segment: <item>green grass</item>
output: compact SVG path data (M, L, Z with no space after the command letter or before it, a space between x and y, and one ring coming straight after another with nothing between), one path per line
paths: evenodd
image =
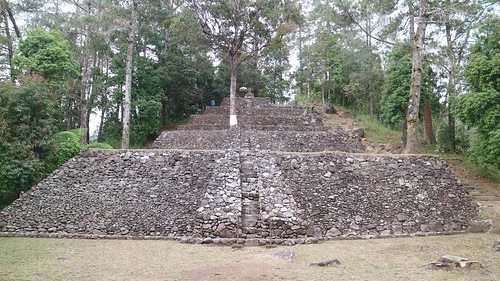
M492 251L491 247L496 236L492 233L482 234L392 239L334 241L311 245L302 245L269 249L261 247L246 247L240 250L234 250L229 247L198 245L188 245L170 241L38 239L24 238L0 238L0 264L1 280L170 280L366 280L375 281L406 280L410 281L433 280L497 280L500 276L500 255ZM475 268L470 272L465 272L458 268L450 272L428 270L427 265L443 255L455 255L465 257L482 263L488 270ZM278 258L272 253L288 248L295 252L295 259L289 261ZM325 267L310 266L311 263L333 258L339 259L342 264Z
M449 165L454 166L458 166L463 168L474 172L477 174L494 182L497 184L500 184L500 171L493 168L471 162L466 155L462 154L444 153L440 153L439 156L446 160Z
M389 128L384 125L374 118L366 115L356 115L355 121L361 123L365 130L367 139L378 142L400 144L401 140L402 132Z
M484 177L485 177L492 180L498 184L500 184L500 171L490 166L480 165L471 162L467 158L467 165L468 167Z

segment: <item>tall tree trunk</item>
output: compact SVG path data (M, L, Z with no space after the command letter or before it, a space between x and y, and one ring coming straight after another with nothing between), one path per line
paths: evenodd
M103 107L101 114L101 117L99 122L99 126L97 140L98 142L102 142L103 140L103 134L104 122L107 111L107 105L106 103Z
M73 103L74 101L73 96L76 95L72 92L75 91L72 89L71 88L69 97L67 99L66 118L66 130L68 130L68 131L72 129L73 121Z
M434 145L437 143L434 132L433 128L432 119L432 112L431 105L429 99L425 99L424 102L424 125L426 133L427 138L429 142L429 143Z
M231 52L230 57L230 73L231 71L230 80L230 126L232 129L237 127L237 117L236 102L237 80L237 75L238 61L237 52Z
M162 110L161 114L162 118L162 125L163 127L167 125L168 123L168 98L167 93L165 93L164 98L162 102Z
M407 130L406 146L404 152L408 154L414 154L419 153L418 126L418 122L419 106L421 90L423 69L422 70L423 56L423 50L425 42L425 35L428 18L428 14L429 4L428 0L420 0L419 14L419 18L417 30L413 38L412 53L412 65L411 84L410 89L406 124Z
M15 18L10 7L8 2L6 1L5 0L6 10L7 12L14 29L15 32L18 39L21 39L21 33L19 29L15 20Z
M414 36L415 28L415 17L414 13L415 13L413 4L413 0L407 0L408 7L409 23L409 40L413 40Z
M89 116L87 115L88 109L88 101L91 89L89 81L90 81L90 60L89 55L88 48L90 41L90 32L89 23L85 27L85 31L83 35L85 38L83 41L84 43L82 52L83 62L80 98L79 113L80 111L79 128L82 129L86 129L86 132L82 135L80 140L82 144L87 144L89 140ZM89 16L91 3L89 1L85 3L87 6L86 8L82 9L86 16Z
M125 85L125 92L123 104L124 105L123 112L123 123L122 140L121 149L129 149L130 125L131 101L132 68L135 33L137 24L137 18L138 0L133 0L132 5L132 10L131 17L129 25L129 29L127 53L126 62Z
M14 69L12 62L14 50L13 49L12 37L11 37L9 25L6 10L2 9L0 11L5 23L5 31L7 43L8 55L8 60L10 72L9 74L10 78L13 83L15 82L15 78L12 74ZM7 5L7 3L4 4Z
M88 54L86 54L86 51L83 51L84 61L82 72L82 82L80 98L80 105L79 109L80 113L80 119L79 128L87 130L81 137L81 144L88 144L88 123L87 107L89 92L89 67L90 69Z
M455 126L455 119L452 112L452 102L456 94L456 86L457 68L454 54L453 49L453 45L451 35L451 25L448 20L445 25L447 45L446 53L447 53L450 65L448 84L447 90L448 104L448 123L449 127L448 138L447 144L449 145L448 149L452 151L456 151L456 144L455 137L456 133Z

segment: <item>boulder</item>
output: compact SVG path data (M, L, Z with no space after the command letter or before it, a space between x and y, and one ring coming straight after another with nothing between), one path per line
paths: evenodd
M335 108L330 104L325 104L323 108L325 113L330 114L336 114L337 112Z

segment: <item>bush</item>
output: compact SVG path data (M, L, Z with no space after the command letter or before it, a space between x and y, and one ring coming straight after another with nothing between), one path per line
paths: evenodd
M92 142L85 146L87 148L104 149L113 149L113 146L109 145L111 144L96 142Z
M58 144L69 141L79 141L80 138L79 135L78 135L71 131L64 131L55 134L55 140L57 144Z
M80 135L74 132L82 133L80 129L79 131L65 131L56 133L54 137L56 142L56 152L49 156L49 161L51 166L55 169L63 164L73 157L77 155L84 147L80 142Z

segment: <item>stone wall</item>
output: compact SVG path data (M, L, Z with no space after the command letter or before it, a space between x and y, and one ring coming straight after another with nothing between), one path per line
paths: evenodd
M3 211L0 216L0 236L130 238L178 239L182 241L233 241L238 238L257 239L259 243L359 237L378 237L408 235L427 235L433 233L451 233L465 230L469 222L477 213L476 207L460 183L450 172L442 160L425 156L419 157L350 155L339 153L275 153L264 150L255 150L255 161L248 169L254 169L255 182L246 193L257 194L255 222L251 226L256 230L249 234L242 231L242 199L239 151L235 150L205 151L112 151L88 150L70 161Z
M360 141L359 137L339 128L336 132L292 131L279 131L273 130L269 131L249 130L193 130L165 131L156 139L152 146L153 149L190 149L207 150L238 149L240 145L240 135L243 134L252 138L252 148L275 151L302 152L327 151L363 152L363 147Z
M329 129L324 127L322 120L319 115L301 106L279 106L270 104L269 98L251 98L253 99L236 98L238 126L241 129L272 131L326 131ZM179 130L199 130L203 131L210 130L222 130L229 129L229 103L226 98L220 106L214 106L206 107L202 115L192 115L186 124L179 126Z
M240 132L237 130L181 130L177 131L164 131L154 142L152 146L153 149L184 149L213 150L236 149L239 147L239 136Z
M268 173L269 177L262 177L262 186L270 189L283 189L281 193L288 194L288 200L278 200L262 207L268 211L265 216L289 225L279 229L277 235L286 231L292 232L294 226L299 232L295 234L314 236L320 238L341 236L345 237L405 235L430 232L453 232L465 230L469 222L477 213L477 205L471 200L459 181L452 175L443 160L427 156L418 157L350 155L321 153L317 154L275 154L272 162L263 162L259 167L259 174ZM274 168L278 171L269 174ZM288 206L281 202L290 202Z
M337 151L358 153L363 151L363 147L359 138L359 137L340 128L335 132L287 131L244 131L243 134L251 134L255 148L263 150L295 152L308 152Z
M205 234L204 224L214 221L225 224L225 229L235 229L239 211L238 168L238 155L233 152L185 152L165 151L161 152L133 151L110 151L88 150L68 162L4 210L0 219L0 232L15 233L23 233L32 236L46 236L50 235L83 237L91 235L119 237L128 237L159 236L163 237L200 236Z

